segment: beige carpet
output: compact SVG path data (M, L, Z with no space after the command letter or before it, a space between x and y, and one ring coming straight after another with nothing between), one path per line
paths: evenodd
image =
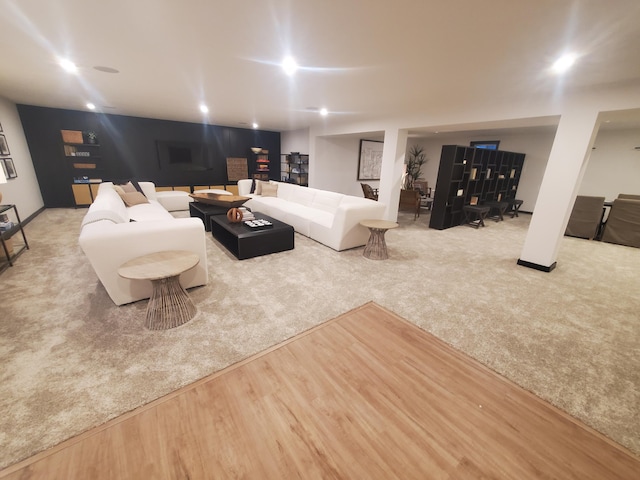
M172 331L154 332L143 329L145 301L121 307L113 305L87 263L77 244L78 227L85 210L47 209L26 227L32 249L21 256L16 265L0 275L0 364L0 466L6 466L281 341L348 310L372 300L420 326L640 454L640 275L640 250L631 248L565 237L554 273L547 274L515 265L530 221L526 215L476 230L464 226L443 231L427 230L428 215L414 222L411 215L401 215L401 228L387 232L391 260L378 262L362 258L362 248L339 253L297 234L295 250L238 262L207 235L211 282L189 292L200 311L192 321Z

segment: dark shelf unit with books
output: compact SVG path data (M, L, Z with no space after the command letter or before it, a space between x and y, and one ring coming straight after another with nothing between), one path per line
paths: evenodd
M309 154L301 154L298 152L292 152L289 154L282 154L281 173L282 177L282 181L308 187L309 161Z
M70 173L72 181L71 187L76 206L86 206L92 203L97 193L98 186L101 182L105 172L103 161L100 152L100 145L94 132L85 132L77 130L61 130L62 144L66 167Z
M460 225L464 218L463 209L464 205L482 205L487 202L496 201L504 202L516 198L517 190L524 163L525 154L498 150L452 145L444 145L442 150L434 198L429 227L440 230Z
M270 174L270 169L269 150L262 149L257 153L255 153L255 169L253 174L253 178L259 180L268 181Z

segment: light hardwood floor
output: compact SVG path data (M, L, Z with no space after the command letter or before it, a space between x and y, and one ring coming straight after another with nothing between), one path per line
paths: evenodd
M375 304L368 304L271 349L0 472L0 477L15 479L165 479L236 478L267 479L317 478L372 479L525 479L534 478L581 479L638 479L640 460L621 447L456 350Z

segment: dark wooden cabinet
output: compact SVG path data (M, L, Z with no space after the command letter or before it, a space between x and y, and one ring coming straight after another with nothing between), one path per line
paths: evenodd
M516 198L517 190L526 154L505 151L452 145L444 145L442 151L429 227L441 230L461 224L464 218L463 209L464 205L482 205L487 202L497 201L504 202Z

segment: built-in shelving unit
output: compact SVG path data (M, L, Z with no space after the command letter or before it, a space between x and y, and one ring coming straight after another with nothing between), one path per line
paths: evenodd
M70 173L72 180L71 188L76 206L86 206L92 203L97 193L98 184L101 183L105 170L100 153L100 145L94 132L85 132L77 130L61 130L62 143L66 166Z
M255 170L253 174L253 178L255 179L267 181L269 180L270 169L269 167L270 163L268 150L263 149L256 154L255 163Z
M292 152L289 154L282 154L281 169L282 181L289 183L292 183L303 186L308 186L309 162L309 154L301 154L298 152Z
M515 198L524 162L525 154L505 151L452 145L444 145L442 151L429 227L439 230L449 228L460 224L464 217L462 208L466 205L480 205L492 201L507 201Z

